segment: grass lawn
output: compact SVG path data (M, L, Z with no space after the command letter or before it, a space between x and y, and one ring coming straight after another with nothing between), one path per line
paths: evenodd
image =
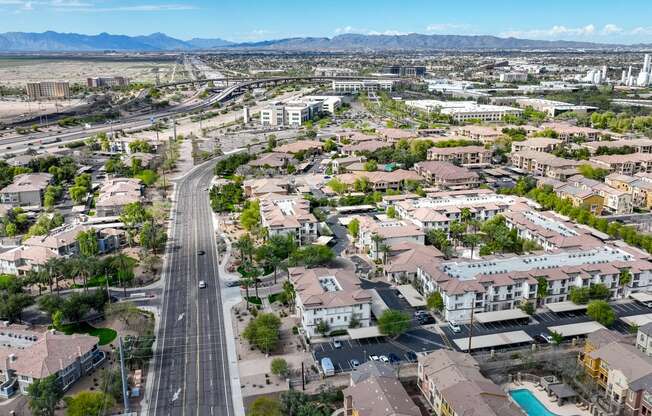
M262 305L262 301L260 297L253 296L249 296L248 299L249 303L257 305Z
M82 322L84 323L68 324L64 325L59 329L67 335L78 334L87 334L93 336L99 337L99 345L106 345L113 341L117 336L117 332L110 328L98 328L94 327L86 322Z

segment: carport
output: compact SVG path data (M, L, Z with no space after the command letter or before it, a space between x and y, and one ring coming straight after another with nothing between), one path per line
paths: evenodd
M349 328L348 331L350 338L355 340L360 339L372 338L377 337L381 337L382 335L379 330L377 326L368 326L370 327L353 328Z
M561 334L564 338L568 337L583 336L601 329L606 329L605 327L597 322L593 321L578 323L556 326L548 327L549 332L555 332Z
M377 319L381 316L383 312L389 308L382 298L376 290L371 290L372 299L371 308L372 312Z
M321 245L325 246L329 244L333 239L333 237L329 236L320 236L313 244L317 245Z
M408 303L411 307L417 308L426 307L426 300L413 286L409 284L404 284L406 285L401 285L397 286L397 289Z
M636 301L648 305L646 304L652 303L652 294L645 292L638 292L630 294L630 298L635 300Z
M583 310L587 308L587 304L577 304L573 302L569 301L565 301L563 302L558 302L550 303L545 305L551 312L556 313L571 312Z
M652 321L652 314L642 314L641 315L637 315L622 317L619 319L630 326L640 327Z
M478 313L474 315L474 319L479 323L483 324L496 322L525 319L529 320L529 315L519 309L509 309L511 310L506 310L487 312Z
M486 349L510 345L524 344L533 342L533 340L528 334L521 330L509 332L485 335L473 337L471 341L471 350L482 349ZM468 337L455 339L453 340L461 351L468 351L469 343Z

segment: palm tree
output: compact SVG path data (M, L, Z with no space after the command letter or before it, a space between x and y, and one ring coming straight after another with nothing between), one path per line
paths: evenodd
M384 243L383 242L380 246L380 252L383 253L383 264L387 264L388 256L388 255L391 251L391 247L388 245Z
M373 242L375 245L375 249L374 254L377 259L379 256L379 246L383 241L384 240L379 234L375 233L371 236L372 243Z
M254 247L253 242L249 234L246 234L240 238L235 244L236 248L239 250L241 259L243 262L247 259L252 262Z

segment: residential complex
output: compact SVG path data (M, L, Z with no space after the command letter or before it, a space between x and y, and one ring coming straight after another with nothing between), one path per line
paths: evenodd
M70 88L68 82L62 82L44 81L42 82L31 82L26 84L27 94L30 100L53 99L66 99L70 97Z
M299 196L295 196L272 194L269 194L259 197L262 226L268 231L268 236L277 235L292 235L298 244L309 244L318 238L318 223L316 218L310 212L310 203L306 200Z
M341 269L333 269L319 268L307 269L302 267L288 268L288 276L296 291L296 312L301 322L301 326L309 338L320 335L319 324L323 321L326 325L327 333L352 327L366 327L370 326L372 296L369 290L361 289L359 279L352 271Z
M48 173L27 173L14 176L11 184L0 190L0 203L16 206L32 206L41 207L43 204L43 199L46 188L53 182L53 176Z
M125 206L129 204L141 201L142 195L142 185L140 180L132 178L113 178L106 180L99 190L99 195L95 203L96 209L96 214L98 217L113 216L119 216L122 212Z
M491 163L491 159L492 151L482 146L461 146L457 147L445 147L441 148L435 147L428 149L427 156L428 160L447 162L449 162L466 167L481 167L486 166Z
M548 153L536 151L524 150L511 152L511 161L512 165L518 168L531 173L536 176L543 176L563 180L577 173L577 168L580 164L578 161L561 158Z
M449 162L429 161L426 161L415 164L415 171L422 176L434 187L441 189L447 189L454 190L476 188L480 182L480 178L478 174L466 168L455 165Z

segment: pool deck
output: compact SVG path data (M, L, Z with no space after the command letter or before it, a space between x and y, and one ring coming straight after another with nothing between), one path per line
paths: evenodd
M545 391L541 391L537 389L535 384L531 382L524 382L518 383L509 383L506 387L507 391L522 389L527 389L550 411L559 416L591 416L588 410L581 409L574 404L568 403L563 406L559 406L556 402L552 402L550 397L546 393Z

